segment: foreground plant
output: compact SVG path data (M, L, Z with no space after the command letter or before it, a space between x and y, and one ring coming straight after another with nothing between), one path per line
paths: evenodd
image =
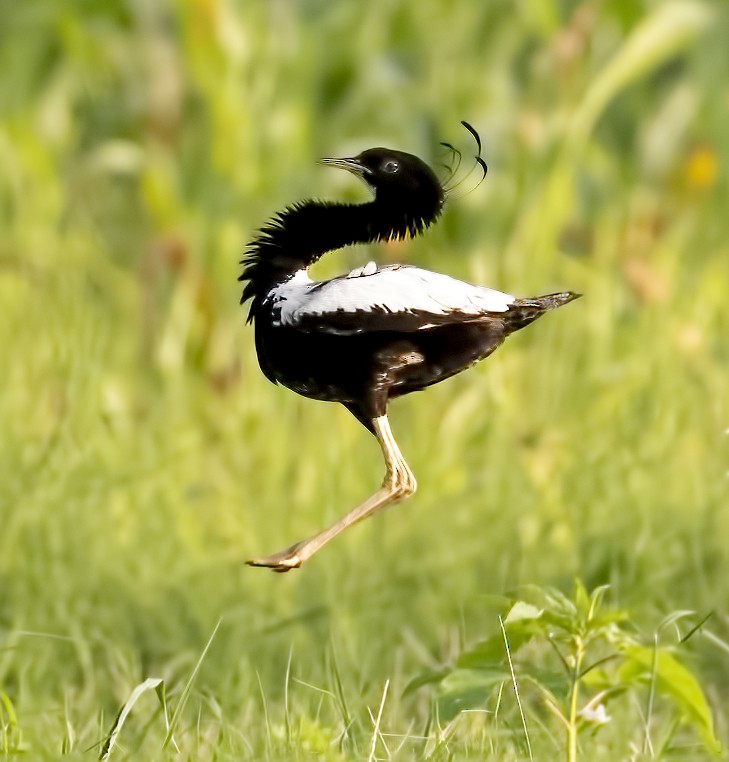
M717 754L721 747L715 735L709 705L697 678L675 653L704 624L705 618L697 623L694 612L677 612L664 619L650 639L642 638L626 611L604 605L605 585L589 594L579 581L570 599L557 590L527 587L505 605L506 616L499 616L492 635L461 654L452 668L422 675L410 684L411 691L427 683L435 685L435 717L437 724L454 720L462 711L486 709L495 726L506 713L504 698L506 689L512 685L525 753L532 759L529 725L530 718L543 725L545 719L537 713L542 706L564 731L566 761L577 761L581 740L596 736L610 720L609 705L633 713L638 742L633 744L632 757L662 758L670 751L677 732L683 726L691 727L709 753ZM670 715L659 743L654 740L655 715L659 707ZM671 625L679 635L670 645L660 642L660 635ZM679 634L679 625L693 620L684 635Z

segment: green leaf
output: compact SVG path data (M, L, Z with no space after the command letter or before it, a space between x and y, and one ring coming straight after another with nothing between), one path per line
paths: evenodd
M516 601L512 607L504 620L504 626L510 625L525 620L532 620L537 619L542 616L543 610L533 605L523 601Z
M507 656L502 633L500 632L480 642L460 655L456 663L457 667L463 669L485 669L506 663ZM540 628L535 625L535 620L522 620L514 625L505 628L512 656L524 645L540 632Z
M598 613L601 609L604 597L610 588L609 584L604 584L595 588L590 595L590 603L589 618L592 619L598 616Z
M568 632L574 631L577 618L577 610L573 602L566 596L558 590L553 588L544 588L534 585L527 585L520 589L522 599L543 611L541 619L545 622Z
M610 610L601 610L592 617L588 623L588 631L595 633L602 631L608 639L615 639L618 634L611 626L626 623L630 621L629 615L625 610L619 609L614 609Z
M626 683L635 683L650 682L655 664L655 684L657 693L671 700L682 716L697 732L708 749L715 754L721 753L721 745L714 732L711 711L705 696L700 685L689 669L676 659L674 655L664 649L659 649L656 655L653 648L641 646L629 646L624 650L625 662L619 670L619 678Z
M575 604L578 614L582 619L587 620L591 611L591 602L590 597L583 583L578 578L574 584L574 596Z
M463 652L458 658L456 662L457 669L476 669L487 668L505 662L506 658L506 654L504 646L503 636L499 635L494 635L480 642Z
M520 684L529 683L535 686L543 693L548 694L556 705L564 705L567 699L570 688L570 685L563 671L557 671L547 668L534 667L529 667L529 671L522 670L518 677Z
M409 681L403 692L403 696L407 696L422 687L429 684L440 683L453 671L448 667L437 670L429 670L422 673Z
M442 681L437 699L438 712L440 719L447 722L460 712L469 709L479 708L488 700L495 687L511 679L508 669L499 667L491 669L468 670L462 669L454 670Z

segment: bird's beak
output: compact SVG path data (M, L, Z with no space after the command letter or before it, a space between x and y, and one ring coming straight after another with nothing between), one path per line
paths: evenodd
M366 167L356 158L321 158L318 163L328 166L344 169L354 174L359 177L364 177L372 172Z

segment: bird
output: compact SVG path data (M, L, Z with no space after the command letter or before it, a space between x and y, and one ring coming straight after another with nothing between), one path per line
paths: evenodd
M452 377L493 353L508 335L527 326L545 313L581 297L572 290L530 298L521 298L407 264L379 266L373 261L337 277L317 282L309 277L309 268L326 253L354 244L392 241L421 235L440 218L449 190L425 161L407 152L376 146L349 158L321 158L322 165L347 170L366 184L372 196L368 202L353 204L310 199L294 203L276 214L256 232L244 255L239 280L243 282L241 304L251 302L246 323L253 323L257 357L264 377L305 397L341 403L378 441L386 465L382 484L372 495L327 528L273 554L247 561L248 565L284 572L297 568L347 528L414 494L417 482L389 427L388 402ZM469 124L463 123L479 144L477 162L485 172L479 136Z

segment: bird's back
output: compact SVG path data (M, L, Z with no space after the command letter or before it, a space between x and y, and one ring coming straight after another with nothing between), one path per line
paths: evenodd
M377 269L371 264L348 275L321 282L312 281L303 273L272 289L269 295L269 306L274 325L295 328L301 331L315 331L342 334L355 334L376 331L390 331L403 332L425 330L451 323L507 312L516 297L495 290L470 284L451 277L412 266L398 265Z
M316 282L301 273L269 291L256 318L256 342L261 366L268 378L306 396L349 403L360 402L379 377L385 380L389 396L398 396L427 387L461 371L492 353L509 334L527 325L548 310L572 300L576 295L567 293L523 299L415 267L393 266L364 274Z

